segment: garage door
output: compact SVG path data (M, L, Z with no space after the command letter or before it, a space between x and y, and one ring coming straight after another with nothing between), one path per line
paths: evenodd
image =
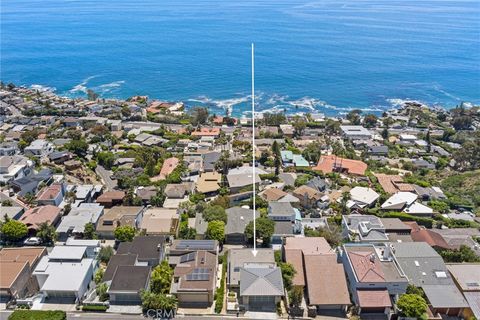
M275 301L275 297L271 296L250 296L249 299L249 310L258 311L274 311L276 308Z

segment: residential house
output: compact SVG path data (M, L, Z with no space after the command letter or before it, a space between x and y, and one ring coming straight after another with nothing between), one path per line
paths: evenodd
M141 298L140 294L142 290L147 290L149 285L151 266L133 265L118 265L114 273L107 292L109 296L109 302L114 305L116 304L125 305L134 304L136 305L141 304Z
M136 236L132 242L121 242L117 249L117 255L133 254L137 256L137 265L146 265L154 267L162 262L165 257L165 252L166 240L167 240L165 236L157 236L153 235L151 236Z
M317 166L313 167L313 170L323 171L321 172L325 173L338 172L343 173L360 176L364 176L368 166L363 162L358 160L354 160L338 157L334 155L322 155L319 160Z
M328 186L328 185L325 179L322 178L317 176L308 181L306 185L307 186L316 190L323 193L327 190Z
M110 208L116 205L119 205L123 203L123 200L126 194L122 191L108 191L106 192L105 192L96 199L96 202L105 207L106 208Z
M64 245L71 247L83 247L87 248L85 254L87 258L96 258L100 250L100 240L90 239L77 239L73 237L70 237L65 241Z
M480 257L480 245L476 239L480 239L480 230L476 228L452 228L450 229L431 229L432 232L439 234L448 245L452 249L460 249L461 246L467 246Z
M218 193L220 186L221 178L221 174L217 172L205 172L201 174L200 175L196 184L196 191L199 193L205 194L207 196L212 196Z
M15 180L10 181L9 184L13 190L19 197L23 197L29 194L33 195L37 193L38 189L42 182L48 185L52 180L53 174L50 169L43 169L36 173L32 172L34 171L30 171L27 175Z
M10 156L0 156L0 183L7 183L13 180L16 180L29 175L32 170L33 162L27 159L26 157L18 155L14 155Z
M35 234L38 229L42 223L46 223L52 226L56 226L60 220L61 216L61 209L57 207L50 205L44 206L39 206L32 208L28 210L20 217L19 221L25 224L29 230L29 234Z
M404 222L412 228L410 236L414 242L424 242L436 249L441 249L445 250L452 249L450 246L441 235L433 231L433 229L428 229L423 226L419 226L416 222L412 222L408 221L409 222Z
M156 196L158 191L156 186L141 186L136 189L136 196L140 198L144 204L149 204L151 200L152 197Z
M213 303L217 280L218 254L218 242L211 240L174 240L170 249L169 264L174 267L174 275L171 289L171 293L176 296L181 307L204 307L209 306Z
M347 275L349 287L353 303L359 307L359 314L380 314L389 316L393 311L394 302L400 295L405 293L408 285L408 279L394 257L390 253L392 249L389 245L359 244L346 244L342 246L342 260Z
M351 140L368 140L372 139L373 136L371 132L367 129L359 125L342 125L341 124L340 129L344 138Z
M319 207L319 204L324 194L323 194L315 189L305 185L303 185L293 190L293 196L294 196L300 200L300 204L305 208L309 209L311 208L315 208Z
M178 209L180 205L180 203L184 202L188 200L188 196L187 187L185 184L167 184L164 190L164 194L166 195L166 198L163 204L163 207L171 209Z
M272 201L278 201L284 197L288 195L289 194L285 192L278 188L267 188L259 194L262 198L269 202Z
M292 207L291 203L285 202L286 203L278 202L270 202L268 208L268 217L274 221L281 222L290 222L293 228L293 232L300 232L301 226L301 219L302 221L301 215L298 209Z
M191 134L192 136L197 137L206 137L208 136L216 138L220 135L220 128L217 127L209 128L204 127L199 130L193 131Z
M230 244L245 244L247 240L245 233L245 229L248 224L253 220L253 210L241 207L234 207L226 209L227 219L227 223L225 227L225 243ZM256 218L259 218L259 214L256 210L255 215Z
M215 170L215 165L220 158L222 153L215 151L206 153L205 152L202 156L203 170L205 172L214 172Z
M375 216L371 215L350 214L342 216L342 222L343 236L351 241L368 243L373 242L384 242L389 240L384 226L379 218Z
M59 206L62 202L64 198L66 191L66 186L61 183L57 183L47 186L43 189L40 192L37 196L36 200L38 205L48 205Z
M43 139L38 139L36 140L35 140L28 146L24 149L24 155L26 156L39 157L43 157L47 156L54 151L54 145L49 142Z
M480 319L480 310L479 306L480 300L480 264L476 263L462 263L460 264L446 264L446 266L451 275L454 282L457 287L462 293L470 308L465 310L462 316L465 319L469 319L473 317Z
M282 124L279 126L284 136L289 137L293 137L294 133L295 133L295 129L294 129L293 125L289 124Z
M409 214L419 216L430 216L433 214L433 210L430 208L417 201L418 196L411 192L397 192L388 199L381 205L381 209L383 210L402 211Z
M32 276L32 272L36 267L41 258L47 254L46 248L42 247L25 247L21 248L4 248L0 250L0 302L7 302L11 299L20 299L33 294L39 290L38 284Z
M139 228L147 235L176 235L179 223L179 215L176 209L161 208L157 208L151 207L145 211Z
M281 270L276 265L251 263L240 267L240 282L239 295L241 302L246 311L254 311L271 312L276 310L276 306L281 300L284 295L284 289Z
M408 278L410 283L423 289L429 306L429 314L435 317L439 317L439 315L460 316L469 307L467 302L460 291L456 286L441 256L428 244L424 242L410 242L408 243L392 243L395 258Z
M229 170L227 177L229 187L232 194L238 193L242 191L242 189L246 189L253 186L252 185L254 179L256 187L261 183L261 179L259 174L261 174L261 170L255 170L255 178L253 178L253 171L252 167L246 166L238 168Z
M49 161L56 164L62 164L69 160L70 160L73 158L73 154L71 152L67 151L55 151L51 153L48 156Z
M17 142L1 142L0 145L0 157L3 156L11 156L15 155L18 151L18 146Z
M85 228L86 223L92 223L96 229L98 222L100 218L104 213L104 207L96 203L83 203L76 207L72 207L68 215L64 216L59 224L56 231L59 236L59 239L63 240L71 236L78 236L83 235Z
M375 145L368 148L367 153L371 156L387 156L389 151L389 150L388 146L382 145Z
M141 206L133 206L129 207L125 206L118 206L104 211L105 212L98 221L96 230L98 235L103 238L112 239L114 238L114 231L117 227L122 226L128 225L133 227L137 229L141 222L145 208Z
M375 175L376 179L377 177L378 182L386 193L390 194L394 194L398 192L414 192L414 188L413 185L404 182L402 177L398 175L376 174Z
M411 236L412 228L407 222L404 222L397 218L379 218L384 227L390 241L393 242L409 242L413 241Z
M346 311L346 308L351 304L343 265L337 261L337 255L324 238L320 237L310 237L306 238L294 237L285 239L285 244L283 248L283 254L285 261L293 265L296 273L293 279L293 285L305 288L306 293L305 298L309 306L315 306L317 313L320 313L326 310L339 310Z
M377 192L371 188L365 187L356 186L350 190L350 198L348 202L347 201L347 206L351 209L358 209L371 208L375 203L380 196Z
M86 258L86 247L76 246L56 246L48 255L43 257L35 268L33 274L37 280L41 293L51 301L62 303L70 303L81 302L85 297L91 283L96 265L96 260L91 258Z

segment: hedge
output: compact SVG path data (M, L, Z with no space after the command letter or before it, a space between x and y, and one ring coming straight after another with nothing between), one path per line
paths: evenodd
M101 311L103 312L107 310L108 308L108 306L106 305L95 305L91 304L89 305L83 305L82 310L85 311Z
M67 318L65 311L54 311L32 310L15 310L8 318L8 320L66 320Z
M384 218L397 218L403 221L413 221L417 222L417 224L424 226L427 228L432 228L432 227L434 223L434 219L430 218L414 216L406 213L400 212L389 212L382 214L378 215L379 217Z
M222 275L220 287L217 289L216 293L215 312L220 314L223 308L224 297L225 289L225 282L227 263L227 258L224 254L222 261Z

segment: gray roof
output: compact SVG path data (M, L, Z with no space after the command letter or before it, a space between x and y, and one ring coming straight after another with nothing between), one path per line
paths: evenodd
M269 203L269 216L290 216L295 215L295 212L292 206L289 202L275 202L273 201Z
M447 269L443 260L439 254L429 245L425 242L404 242L400 243L392 243L395 256L400 265L400 266L407 276L410 282L417 286L423 287L429 285L452 285L453 281L451 276Z
M215 168L215 163L220 159L221 155L221 153L219 152L213 151L215 152L210 152L202 155L204 169L207 170L214 170Z
M293 225L291 221L275 221L274 230L274 235L292 235L294 234L293 229Z
M276 267L262 267L258 266L254 267L241 268L240 273L240 296L284 296L284 288L280 268Z
M112 256L108 263L107 268L103 276L102 281L108 281L112 280L116 270L118 266L134 266L137 260L137 254L117 254L113 256Z
M461 308L468 307L468 304L456 286L452 283L451 285L426 285L422 286L423 289L429 301L433 308Z
M253 180L253 178L252 174L228 174L227 177L228 183L231 188L242 187L244 187L252 184ZM260 177L256 172L255 177L255 183L257 183L261 182L261 178Z
M195 219L195 224L196 234L200 235L204 235L206 231L208 226L208 222L203 219L203 214L201 213L197 213Z
M246 263L250 263L261 264L259 263L275 264L274 251L271 249L262 248L257 250L258 252L256 256L253 256L252 249L250 248L239 248L235 249L230 249L228 252L228 268L227 281L228 285L238 285L240 280L240 269L244 267Z
M114 274L109 290L109 292L114 291L129 291L138 292L142 289L147 289L150 271L150 266L118 266Z
M227 221L225 233L227 234L238 233L244 233L246 225L253 220L253 209L247 209L239 207L233 207L226 210L227 217ZM259 217L258 211L255 212L255 217Z

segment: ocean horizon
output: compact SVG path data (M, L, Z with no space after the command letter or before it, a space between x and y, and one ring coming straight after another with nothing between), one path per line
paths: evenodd
M480 2L476 0L455 1L443 0L375 0L315 1L287 0L273 1L251 0L240 1L188 0L182 1L128 0L5 0L0 3L1 19L0 80L41 89L48 88L60 95L82 98L90 88L105 98L127 98L136 94L167 101L182 101L188 106L207 106L212 113L223 114L227 111L237 116L248 115L250 94L250 43L255 43L256 93L259 111L320 112L331 116L357 109L378 114L411 99L428 105L452 108L461 103L480 104Z

